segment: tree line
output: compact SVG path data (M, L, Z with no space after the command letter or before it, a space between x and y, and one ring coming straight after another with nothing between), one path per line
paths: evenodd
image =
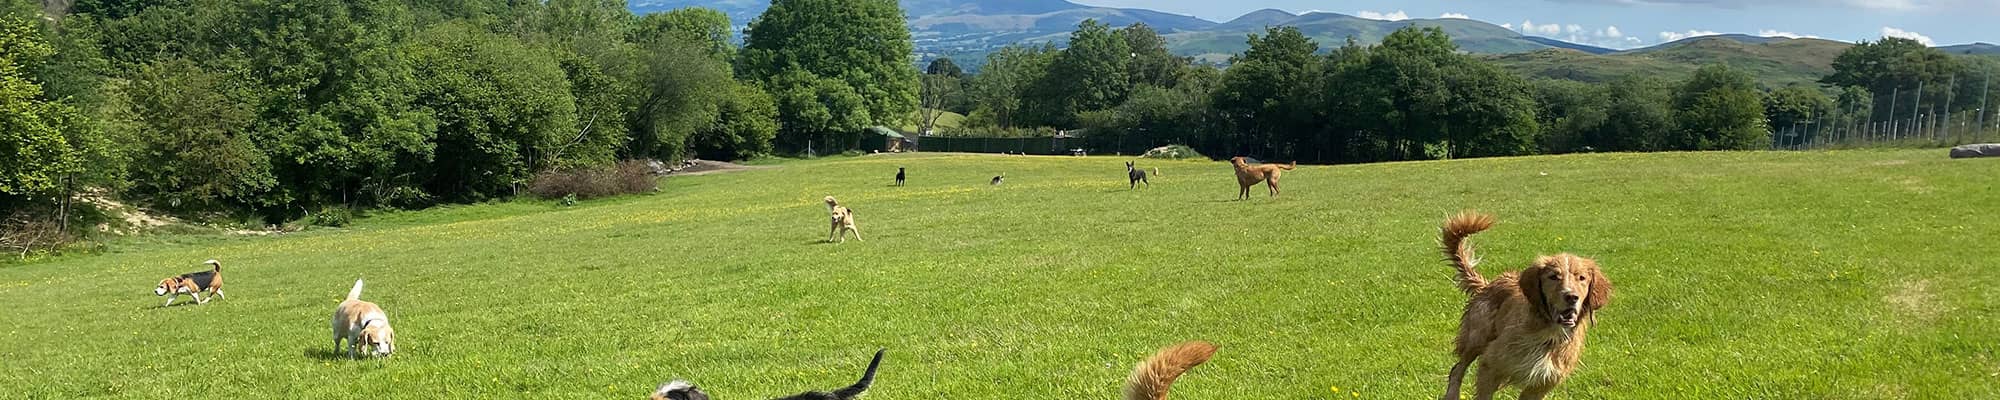
M1777 133L1802 124L1852 124L1896 118L1898 106L1905 119L1920 100L1933 112L1993 111L1974 99L2000 92L1983 78L2000 69L1995 59L1952 56L1907 39L1892 38L1860 43L1843 53L1820 85L1761 88L1747 72L1719 64L1702 66L1684 80L1635 75L1605 83L1527 79L1460 51L1439 28L1410 27L1394 32L1377 45L1363 46L1351 41L1328 49L1291 27L1272 27L1248 38L1249 50L1231 58L1226 69L1194 64L1167 51L1159 35L1141 23L1116 29L1088 20L1072 33L1067 49L1046 45L1014 46L989 54L984 71L962 78L963 102L943 96L935 103L970 115L959 134L1016 135L1075 128L1102 149L1133 153L1151 145L1186 144L1210 155L1341 163L1607 151L1749 150L1770 148ZM1901 106L1887 105L1900 96Z
M62 204L82 192L99 191L179 212L222 214L277 222L328 209L425 206L514 196L540 171L606 167L621 159L741 159L816 143L835 151L853 147L862 128L902 120L915 109L917 80L908 32L894 0L778 0L736 46L727 16L701 7L634 16L622 0L96 0L56 1L0 0L0 136L0 215Z

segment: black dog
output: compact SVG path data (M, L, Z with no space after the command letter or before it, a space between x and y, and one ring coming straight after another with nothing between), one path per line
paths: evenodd
M990 180L990 185L998 186L1002 184L1004 180L1004 176L996 176Z
M875 354L864 375L856 384L830 392L813 391L786 397L776 400L848 400L856 398L870 387L885 353L887 349L881 349ZM654 400L710 400L709 396L697 387L685 381L676 380L660 387L649 399Z
M899 167L898 172L895 177L895 186L904 186L906 176L904 167Z
M1135 189L1139 183L1144 183L1150 188L1150 184L1147 180L1147 173L1143 170L1137 169L1133 162L1127 162L1128 176L1130 180L1131 189Z

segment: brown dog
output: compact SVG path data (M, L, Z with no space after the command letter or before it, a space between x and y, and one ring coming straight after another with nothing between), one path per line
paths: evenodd
M1262 164L1253 166L1246 163L1245 158L1239 156L1231 159L1240 187L1238 200L1250 198L1250 188L1260 182L1266 182L1270 196L1275 197L1280 194L1279 177L1283 171L1296 169L1296 161L1289 165L1277 164Z
M156 296L169 296L163 307L170 306L179 295L186 294L194 298L197 304L204 304L211 299L217 299L226 297L222 290L223 281L220 275L221 266L219 261L211 259L204 263L212 266L212 270L183 274L166 278L159 282L155 290ZM203 298L201 291L209 291L209 298Z
M856 225L853 209L840 205L833 196L825 196L824 201L829 208L831 227L828 242L838 241L844 243L847 232L852 232L857 241L864 241L861 236Z
M1145 361L1137 365L1128 379L1123 391L1125 400L1166 400L1171 386L1177 378L1189 370L1209 360L1218 349L1212 344L1200 341L1191 341L1161 349Z
M1457 400L1465 373L1476 359L1480 364L1474 399L1489 400L1503 386L1512 384L1523 388L1519 398L1527 400L1541 399L1571 375L1579 363L1588 328L1595 323L1594 314L1608 303L1613 288L1594 260L1566 253L1539 257L1530 267L1517 273L1503 273L1490 283L1475 270L1478 261L1466 238L1491 227L1496 220L1489 215L1467 212L1449 218L1441 228L1440 247L1448 262L1456 267L1458 288L1470 297L1463 314L1455 351L1459 359L1449 373L1447 387L1440 399Z

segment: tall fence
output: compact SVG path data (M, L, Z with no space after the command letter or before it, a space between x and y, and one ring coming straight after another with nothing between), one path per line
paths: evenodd
M1973 76L1955 76L1948 79L1945 90L1920 84L1910 88L1894 88L1886 96L1876 92L1873 107L1848 106L1855 109L1838 109L1783 126L1772 126L1772 148L1776 150L1797 150L1881 146L1945 146L1973 143L2000 142L2000 103L2000 98L1991 95L1996 87L1991 75L1983 73ZM1957 86L1976 81L1979 85Z

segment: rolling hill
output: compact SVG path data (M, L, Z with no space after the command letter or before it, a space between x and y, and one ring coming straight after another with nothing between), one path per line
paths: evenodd
M1604 53L1612 50L1563 42L1552 39L1525 36L1506 28L1481 21L1462 19L1416 19L1397 21L1373 20L1342 14L1318 12L1294 15L1278 10L1267 9L1254 12L1206 30L1167 34L1170 49L1183 55L1237 54L1247 49L1246 35L1263 33L1268 26L1293 26L1319 43L1322 49L1338 47L1351 37L1363 44L1374 44L1396 30L1411 26L1442 28L1464 51L1480 54L1499 54L1520 53L1553 48L1566 48L1595 53Z
M1820 39L1765 38L1737 35L1724 35L1686 39L1657 46L1601 55L1563 49L1551 49L1518 54L1495 55L1487 58L1511 70L1533 77L1602 82L1629 75L1653 76L1668 79L1683 79L1703 64L1721 63L1750 72L1764 87L1777 88L1794 84L1811 83L1832 72L1832 60L1852 44Z

